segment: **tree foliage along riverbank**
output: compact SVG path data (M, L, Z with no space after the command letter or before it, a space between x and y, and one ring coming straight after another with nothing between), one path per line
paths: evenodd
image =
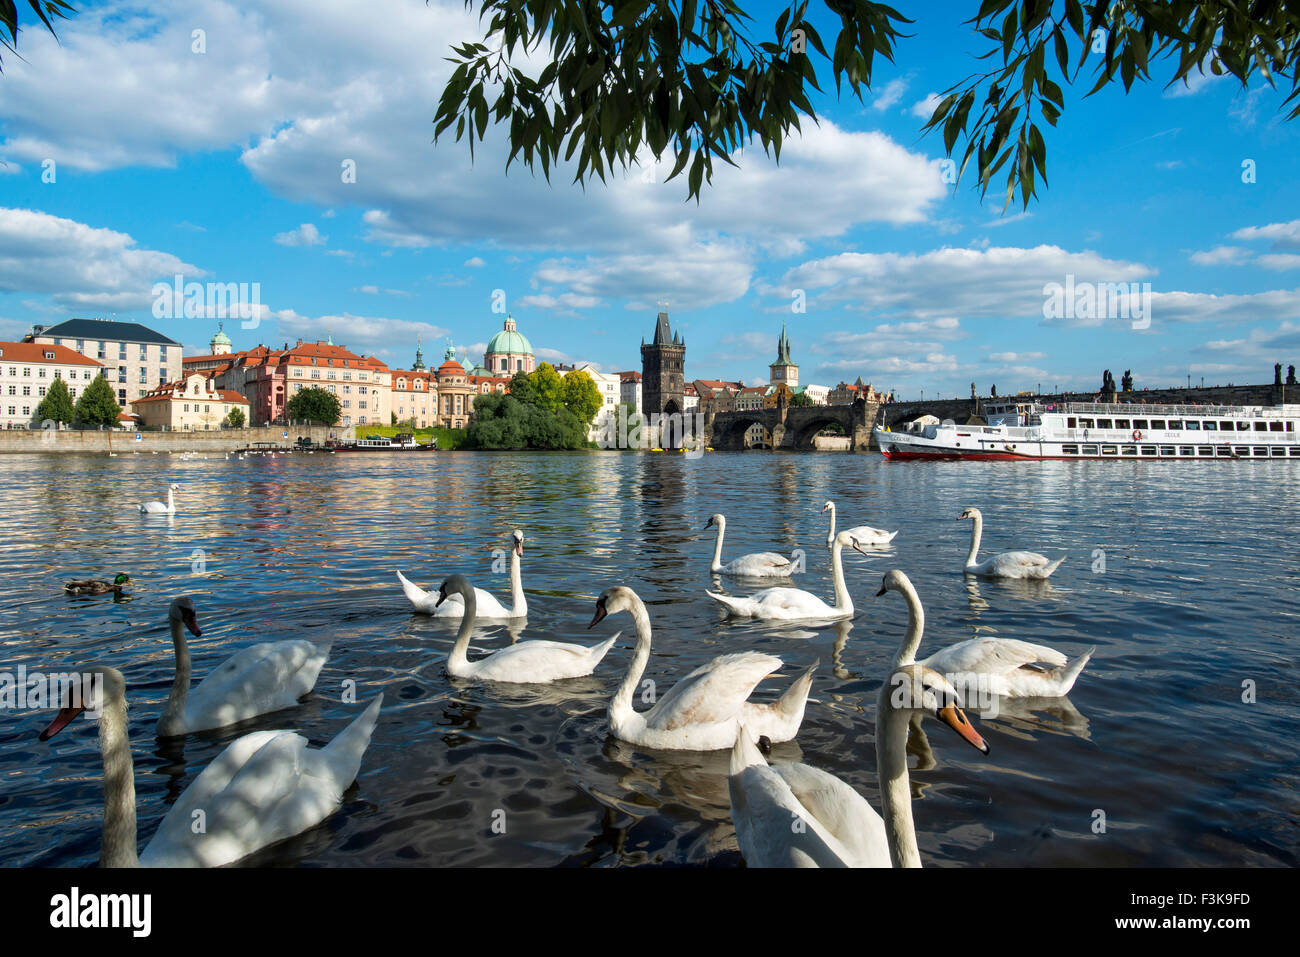
M305 421L327 425L334 424L340 420L342 409L340 401L335 395L319 387L310 387L294 394L285 405L285 417L291 421Z
M490 394L476 397L473 416L467 432L467 447L481 449L579 449L587 446L587 432L602 402L599 390L587 372L577 370L562 377L549 363L542 362L533 373L515 373L507 394Z

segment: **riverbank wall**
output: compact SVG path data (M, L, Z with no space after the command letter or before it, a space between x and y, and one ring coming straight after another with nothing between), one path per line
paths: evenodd
M339 441L354 439L354 427L295 426L268 426L207 431L161 431L29 430L0 430L0 454L67 453L106 453L110 450L118 454L145 453L227 452L271 444L279 448L294 446L300 437L306 437L314 444L323 444L332 437Z

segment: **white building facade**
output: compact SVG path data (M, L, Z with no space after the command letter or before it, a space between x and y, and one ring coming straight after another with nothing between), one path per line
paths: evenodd
M100 365L121 406L125 408L130 401L182 376L182 347L178 342L138 323L114 320L74 318L51 326L34 326L24 342L61 345L95 361Z
M20 342L0 342L0 428L40 428L35 411L55 380L63 379L68 388L73 404L103 368L99 363L61 345Z

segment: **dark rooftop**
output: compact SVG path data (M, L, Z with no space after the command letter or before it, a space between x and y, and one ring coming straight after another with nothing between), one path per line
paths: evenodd
M113 320L74 318L49 326L33 326L32 337L40 336L62 338L100 340L178 346L180 343L139 323Z

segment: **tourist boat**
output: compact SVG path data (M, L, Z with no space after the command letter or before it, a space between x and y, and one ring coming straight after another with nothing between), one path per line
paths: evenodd
M1270 407L1133 404L1129 403L1069 403L1044 407L1037 402L1020 400L986 405L988 425L957 425L950 420L896 431L878 426L873 433L882 454L888 459L992 460L1053 459L1205 460L1210 459L1300 459L1300 405L1293 404Z
M423 445L417 442L412 433L399 433L391 438L372 435L338 447L336 451L423 451L436 449L436 439L427 445Z

